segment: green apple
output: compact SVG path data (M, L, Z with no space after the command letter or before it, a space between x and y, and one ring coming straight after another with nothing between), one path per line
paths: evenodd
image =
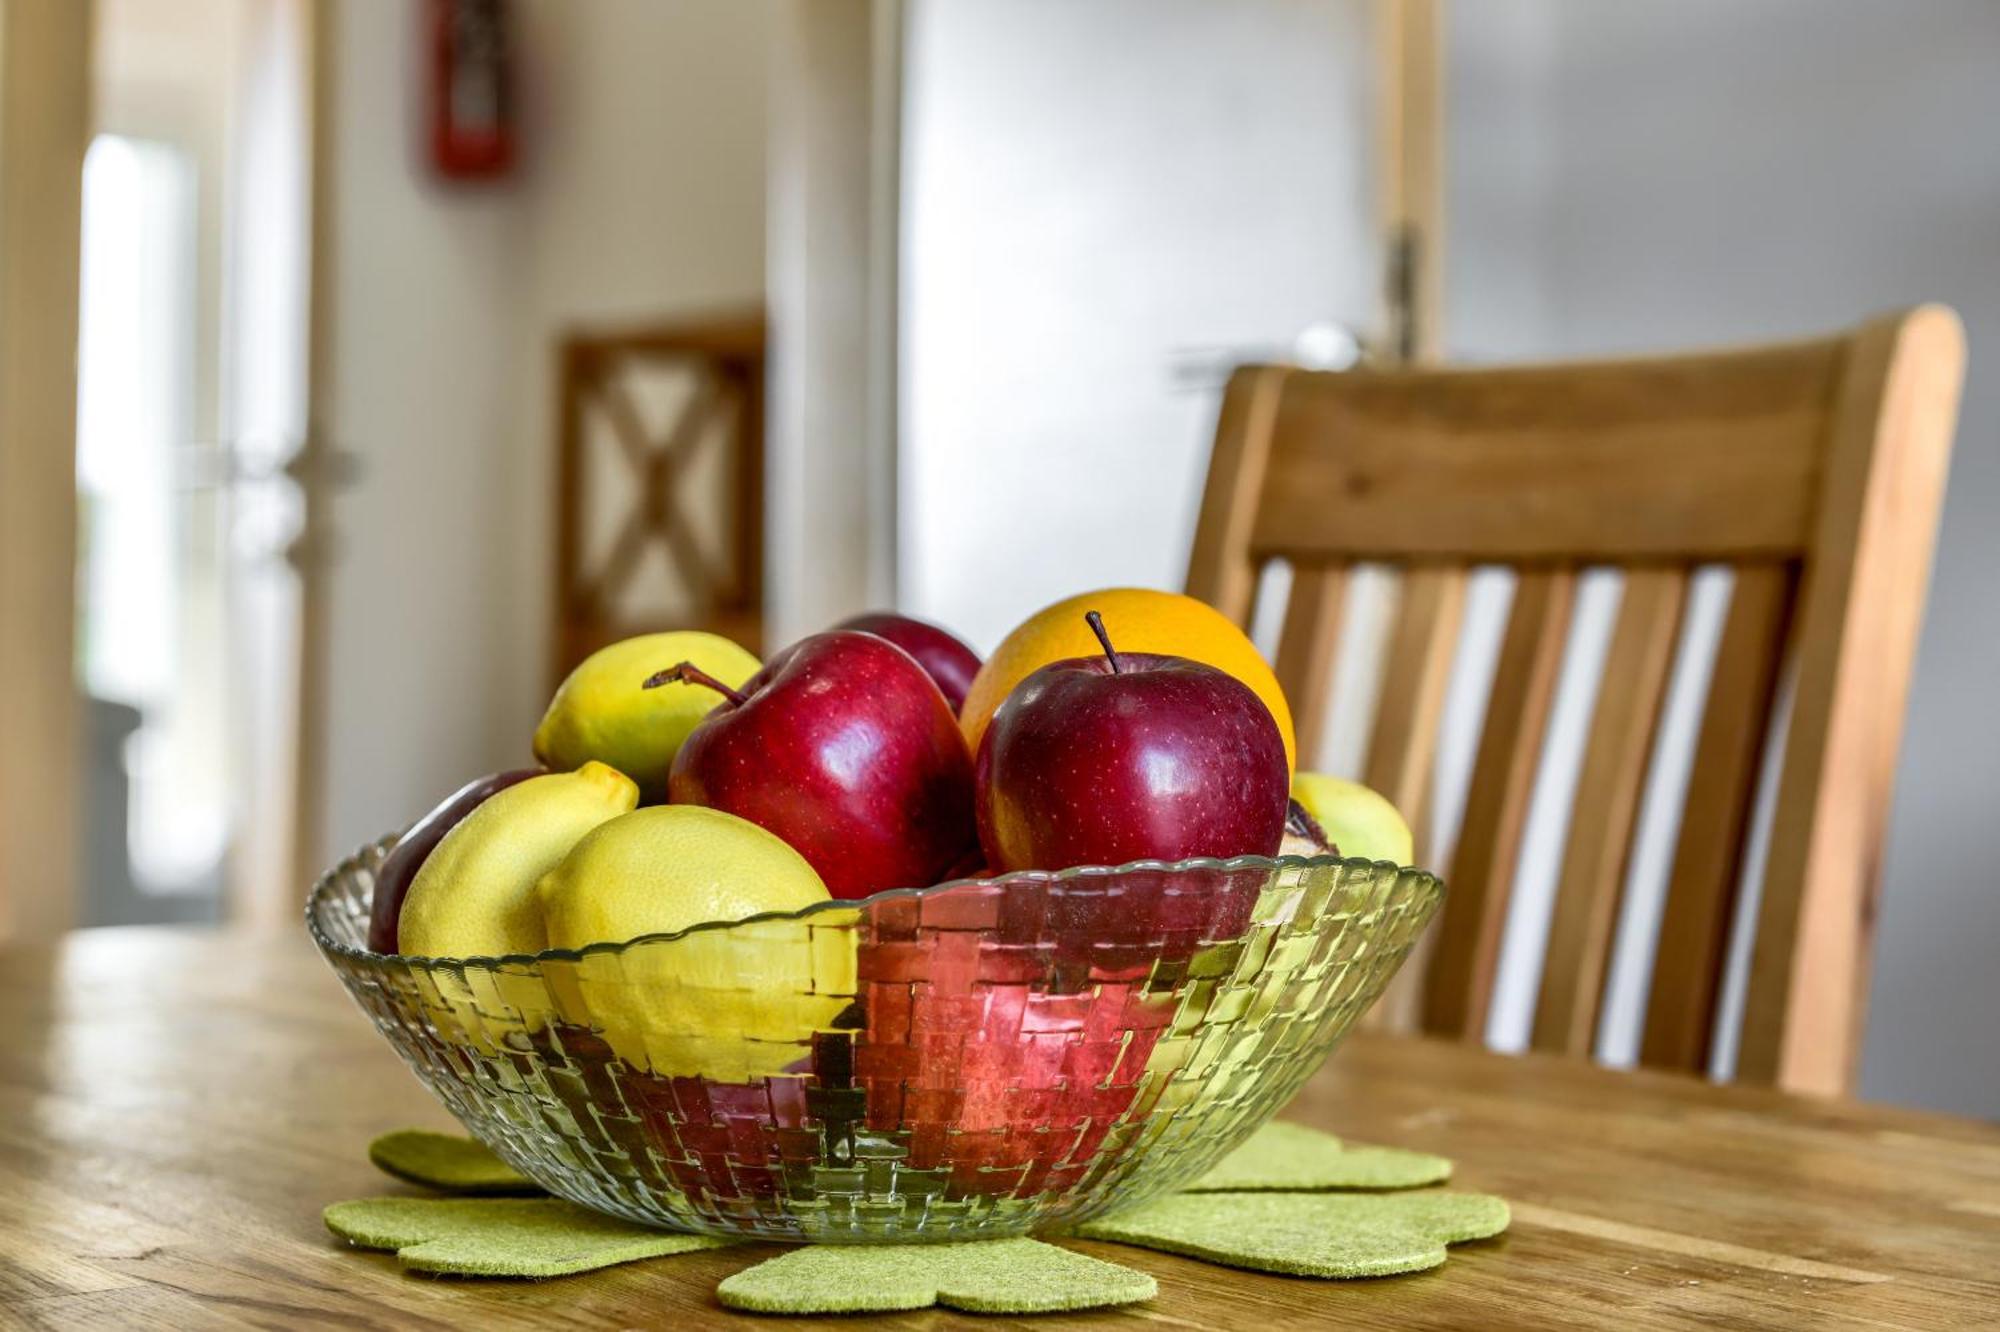
M1357 782L1320 773L1300 771L1294 777L1291 796L1315 818L1342 855L1409 866L1415 855L1410 827L1393 804L1376 791Z

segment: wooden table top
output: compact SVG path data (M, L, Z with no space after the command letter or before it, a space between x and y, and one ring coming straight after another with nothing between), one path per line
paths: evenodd
M275 939L144 929L81 933L55 949L0 950L0 1326L525 1326L545 1321L608 1326L753 1326L713 1301L717 1281L776 1248L752 1246L654 1261L542 1284L434 1280L401 1274L391 1255L353 1251L324 1231L318 1213L329 1201L407 1191L367 1164L365 1143L393 1127L452 1124L349 1001L301 936ZM1508 1057L1427 1041L1356 1037L1309 1085L1286 1116L1358 1139L1446 1153L1460 1163L1454 1187L1499 1193L1514 1204L1515 1227L1499 1240L1460 1247L1438 1272L1348 1284L1251 1274L1117 1245L1078 1242L1075 1247L1156 1274L1159 1298L1123 1311L1018 1320L1021 1326L1316 1327L1685 1326L1951 1327L2000 1323L2000 1127L1877 1106L1805 1100L1663 1075L1620 1073L1547 1057ZM867 1321L867 1326L999 1328L1001 1321L937 1310ZM856 1319L771 1319L776 1327L858 1327Z

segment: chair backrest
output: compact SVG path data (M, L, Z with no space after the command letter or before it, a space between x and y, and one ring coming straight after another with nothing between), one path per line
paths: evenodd
M1963 331L1950 309L1926 305L1827 339L1687 356L1512 368L1309 372L1268 365L1237 370L1224 397L1187 588L1247 626L1265 564L1283 560L1294 570L1274 665L1297 715L1303 760L1325 725L1344 591L1357 564L1394 566L1401 575L1363 777L1414 816L1422 847L1447 682L1455 662L1471 568L1511 565L1516 579L1447 878L1449 893L1425 973L1414 981L1425 1031L1483 1039L1507 912L1582 569L1610 565L1623 576L1570 814L1530 1044L1585 1056L1592 1052L1641 800L1695 568L1728 564L1734 579L1696 736L1655 953L1639 1058L1644 1064L1707 1070L1766 746L1782 745L1736 1067L1739 1079L1831 1092L1850 1086L1861 1027L1886 814L1963 370Z

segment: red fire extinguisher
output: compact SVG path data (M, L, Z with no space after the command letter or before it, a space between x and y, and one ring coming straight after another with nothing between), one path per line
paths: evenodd
M512 17L508 0L427 0L431 57L429 101L430 144L433 166L442 177L459 180L491 179L507 175L515 161L517 142L511 44Z

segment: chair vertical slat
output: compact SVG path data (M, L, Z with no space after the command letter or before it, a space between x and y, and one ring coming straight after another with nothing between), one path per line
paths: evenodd
M1461 566L1417 566L1404 573L1397 613L1389 639L1380 696L1365 766L1365 781L1403 812L1421 848L1428 848L1432 780L1440 721L1463 616L1467 572Z
M1634 568L1626 571L1621 603L1608 648L1573 805L1531 1035L1532 1048L1587 1057L1593 1052L1606 972L1632 848L1633 833L1678 638L1688 587L1688 570L1675 566Z
M1776 562L1741 567L1736 573L1731 599L1717 648L1704 712L1689 775L1678 840L1661 919L1640 1050L1641 1064L1704 1073L1708 1068L1759 775L1778 683L1794 585L1793 566Z
M1403 573L1396 617L1388 639L1380 695L1365 765L1365 781L1399 808L1413 830L1416 864L1432 864L1432 783L1440 723L1463 618L1467 572L1460 566L1418 566ZM1364 1021L1365 1029L1402 1033L1419 1026L1424 984L1434 947L1426 938L1406 961Z
M1535 568L1520 573L1500 650L1442 918L1435 928L1439 941L1426 978L1423 1024L1426 1031L1473 1040L1483 1039L1518 854L1552 700L1568 635L1575 590L1575 572L1568 568Z
M1211 605L1247 630L1255 598L1258 566L1249 544L1263 491L1273 440L1281 387L1289 371L1284 367L1248 366L1237 369L1229 380L1219 412L1216 437L1190 557L1186 591Z
M1851 1087L1858 1057L1890 796L1915 645L1930 568L1965 360L1964 328L1948 307L1927 306L1865 325L1846 353L1813 540L1801 578L1796 635L1797 679L1751 960L1736 1074L1741 1080L1834 1095Z
M1332 676L1346 582L1346 569L1341 566L1311 566L1295 570L1273 670L1292 712L1295 727L1299 768L1311 767L1322 741L1332 689Z

